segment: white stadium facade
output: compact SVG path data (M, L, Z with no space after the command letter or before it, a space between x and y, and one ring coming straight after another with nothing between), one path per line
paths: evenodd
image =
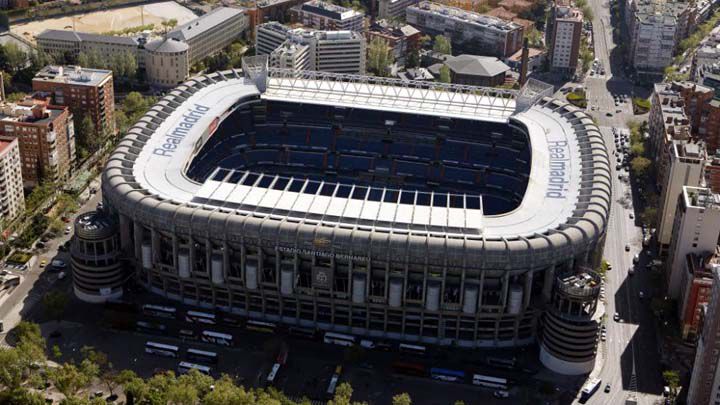
M611 198L611 176L607 151L596 125L582 110L549 97L553 88L533 80L518 91L267 68L264 57L246 58L242 70L217 72L195 78L170 91L131 129L110 158L103 173L103 212L115 233L127 268L99 266L99 271L125 271L152 292L191 305L282 324L383 339L469 347L514 347L540 341L541 361L552 369L571 374L587 373L594 363L598 328L596 279L588 279L593 289L563 287L569 276L596 266L604 239ZM116 274L93 278L91 266L73 253L77 294L86 300L98 302L122 296L122 284Z

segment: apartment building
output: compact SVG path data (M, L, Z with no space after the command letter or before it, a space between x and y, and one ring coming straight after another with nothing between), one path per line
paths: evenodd
M242 36L249 27L249 17L240 9L225 7L219 7L200 17L185 24L178 26L167 34L167 38L186 43L189 48L189 61L190 65L220 51Z
M465 53L504 58L509 57L522 47L523 29L518 23L504 21L497 18L422 0L419 4L411 6L406 9L406 21L427 35L444 35L451 41L454 53Z
M665 254L671 240L676 211L678 203L678 198L682 192L684 186L699 186L703 178L703 168L706 162L706 154L704 144L700 142L693 142L672 140L666 155L658 158L665 160L664 167L665 177L661 183L660 208L658 215L658 226L657 237L660 255Z
M29 102L23 104L5 103L0 106L0 135L11 137L18 139L22 168L23 183L25 187L32 187L40 181L49 181L60 182L69 177L75 160L75 138L74 127L69 107L50 105L43 101L37 101L33 104Z
M710 188L714 193L720 193L720 150L716 150L714 154L708 154L708 160L705 165L704 172L705 179L704 180L706 187Z
M11 137L0 137L0 223L4 225L15 218L24 211L25 205L23 190L22 165L20 156L18 139Z
M272 21L276 21L282 23L289 21L289 10L296 5L302 4L305 0L261 0L256 2L254 7L246 10L249 20L249 32L254 33L257 26Z
M691 136L691 128L689 119L685 114L685 107L684 100L676 89L669 83L659 83L654 85L654 91L651 100L651 108L648 120L648 132L650 136L650 146L651 152L658 162L656 183L658 187L662 189L662 183L665 178L667 155L672 140L689 140Z
M46 66L38 72L32 81L33 91L49 94L52 98L52 104L69 107L72 114L78 117L87 116L92 120L98 136L116 133L114 114L115 109L114 96L113 72L108 70L83 68L79 66Z
M709 252L714 252L717 245L720 232L720 195L713 193L710 189L702 187L683 186L683 190L679 200L673 228L668 260L666 261L667 273L668 295L673 299L679 299L684 263L688 254L693 253L699 254Z
M674 50L687 28L687 21L688 7L686 3L658 0L638 0L631 3L628 25L631 36L629 45L629 60L638 73L652 75L662 75L664 68L672 64Z
M682 338L690 341L694 341L699 330L701 315L703 306L707 305L710 298L712 287L712 273L714 268L720 268L720 253L717 247L714 252L706 254L696 254L692 253L686 256L684 272L682 274L680 299L678 307L678 317L680 321Z
M379 0L378 9L378 19L404 19L405 17L406 9L411 6L417 4L421 0Z
M116 55L125 53L129 53L136 57L138 65L142 67L142 56L140 53L140 44L137 38L130 37L103 35L64 30L47 29L36 36L37 48L54 57L59 60L69 57L76 58L81 52L86 53L95 52L104 60L110 60Z
M307 27L322 30L334 31L338 30L361 31L364 29L364 14L351 8L347 8L320 0L312 0L308 2L300 4L290 9L291 22L295 23L299 23Z
M366 34L368 43L370 43L374 38L378 37L385 41L392 50L393 57L396 63L401 66L405 65L408 54L412 49L417 49L419 40L422 35L420 31L408 24L393 23L386 20L379 20L370 26Z
M553 5L547 21L546 34L546 40L548 51L549 63L552 70L570 73L574 73L577 67L580 49L583 19L584 17L582 11L576 8L557 3Z
M366 39L361 33L350 31L317 31L300 28L291 29L281 24L273 22L259 25L256 30L256 54L269 54L270 66L277 67L323 71L337 73L364 74L366 69Z
M708 303L702 309L695 358L688 390L688 394L686 403L696 405L710 405L720 402L720 373L717 372L720 359L720 268L714 266L711 270L712 280L712 287Z

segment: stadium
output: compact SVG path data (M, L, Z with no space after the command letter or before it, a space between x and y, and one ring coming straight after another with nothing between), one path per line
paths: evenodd
M133 264L134 277L154 293L185 303L277 323L385 339L471 347L511 347L529 344L542 335L542 320L562 276L597 264L597 248L603 244L611 197L611 179L607 151L595 123L580 109L548 97L553 88L531 81L519 91L268 68L266 60L258 57L243 61L243 70L217 72L186 81L163 98L131 129L110 158L103 173L104 210L117 225L120 246ZM573 345L577 335L541 340L546 364L583 370L594 361L596 330L578 348ZM122 286L86 288L80 293L100 299L122 295ZM584 322L576 313L571 322Z

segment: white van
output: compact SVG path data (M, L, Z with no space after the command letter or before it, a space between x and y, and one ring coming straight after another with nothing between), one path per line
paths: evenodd
M504 390L497 390L492 394L497 398L509 398L509 392Z

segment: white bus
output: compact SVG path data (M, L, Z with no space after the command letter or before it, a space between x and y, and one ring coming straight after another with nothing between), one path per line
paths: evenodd
M187 351L186 356L188 360L196 361L205 363L216 364L218 360L218 354L214 352L206 351L195 349L189 348Z
M142 308L144 314L148 316L160 317L162 318L175 319L177 311L175 307L161 306L157 305L145 304Z
M232 346L233 340L233 336L228 334L212 331L204 330L201 335L201 339L203 342L212 343L224 346Z
M598 389L602 382L600 378L595 378L587 383L583 388L581 392L581 396L580 401L587 401Z
M418 345L414 345L401 343L398 347L399 351L405 353L409 353L421 356L424 356L426 353L426 347L424 346Z
M473 374L472 384L475 385L493 389L506 390L508 389L508 381L507 379L489 376L477 374Z
M246 329L257 332L264 333L274 334L277 326L273 323L253 320L248 320L246 323Z
M147 341L145 345L145 352L149 354L160 355L158 356L177 358L178 356L179 348L176 346L158 343L157 342Z
M356 340L354 336L337 333L329 332L324 333L324 343L329 344L334 344L348 347L354 345Z
M213 314L196 311L187 311L186 313L185 320L188 322L194 322L214 325L216 322L216 316Z
M186 362L180 362L177 369L179 374L184 374L188 372L193 369L197 370L203 374L210 375L212 369L210 367L202 365Z
M278 374L281 366L279 363L274 363L267 377L266 382L269 386L274 384Z

